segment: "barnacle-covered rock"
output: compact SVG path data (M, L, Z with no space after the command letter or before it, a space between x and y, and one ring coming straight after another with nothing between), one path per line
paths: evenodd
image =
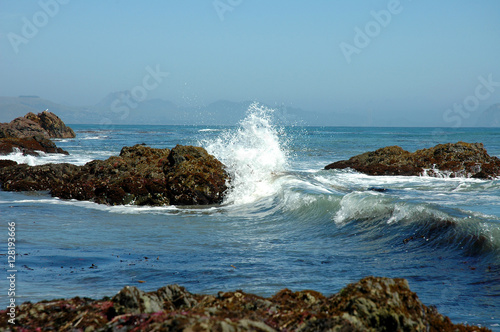
M36 304L26 303L14 308L18 315L13 326L8 321L9 317L6 310L0 312L0 331L55 331L239 331L452 331L491 331L486 328L452 323L449 318L438 313L436 309L425 306L410 289L406 280L375 277L368 277L346 287L337 294L327 297L317 292L309 290L296 292L285 289L268 299L241 291L221 292L217 296L192 294L179 285L170 285L153 292L144 292L135 287L127 286L112 298L106 298L96 301L88 299L75 298L66 300L44 301Z
M226 189L226 183L229 179L223 164L200 147L178 145L173 149L160 149L139 145L124 147L119 156L114 156L104 160L94 160L82 166L63 164L50 164L39 166L15 165L6 162L0 169L0 180L2 189L14 191L35 190L49 190L53 196L68 199L87 200L102 204L117 205L129 204L158 206L167 205L204 205L221 203Z
M437 145L431 148L418 150L412 154L398 146L391 146L382 148L375 151L364 153L353 157L348 160L341 160L325 166L325 169L340 169L351 168L362 173L370 175L398 175L417 176L424 175L440 177L440 176L459 177L471 177L485 179L493 179L500 176L500 159L494 156L489 156L482 143L472 143L458 142L454 144L450 143Z

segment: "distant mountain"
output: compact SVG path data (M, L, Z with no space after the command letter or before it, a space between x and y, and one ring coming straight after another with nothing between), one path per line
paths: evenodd
M97 114L115 124L157 124L190 125L194 124L205 125L236 125L239 121L245 117L246 112L252 101L236 102L221 100L217 101L205 106L191 107L184 107L176 105L170 101L159 99L152 99L139 102L131 95L129 91L121 91L110 94L101 100L101 101L89 110ZM300 117L299 113L305 113L298 109L282 107L278 107L276 113L277 117L288 124L293 121L297 121Z
M150 99L139 102L131 96L130 91L119 91L107 95L95 105L87 107L73 107L55 103L37 96L0 97L0 122L9 122L17 117L23 116L29 112L37 113L47 109L59 116L65 123L72 124L140 124L181 125L201 124L206 125L235 125L244 118L249 105L253 102L248 101L244 102L217 101L206 106L194 107L180 107L170 101L159 99ZM279 107L276 114L279 119L289 123L298 119L301 110L283 107Z
M110 93L95 105L88 108L88 112L92 114L93 118L92 123L134 124L180 124L179 119L181 116L181 112L177 106L171 102L159 99L151 99L142 101L138 101L131 95L130 91L120 91L118 92Z
M67 124L129 124L188 125L237 125L239 121L245 118L247 110L253 101L234 102L225 100L220 100L204 106L192 107L179 106L170 101L161 99L151 99L139 101L131 95L131 91L118 91L107 95L95 105L87 107L73 107L55 103L35 96L0 97L0 122L8 122L29 112L38 113L46 109L56 114ZM379 118L372 119L354 112L339 112L333 111L326 113L307 111L301 109L283 105L263 105L275 110L273 115L278 125L347 126L361 126L380 125L375 121ZM387 125L397 125L397 123L382 122Z
M40 98L37 96L20 96L18 97L0 97L0 122L9 122L18 117L23 116L30 112L37 114L47 109L60 117L65 122L69 122L68 119L78 119L78 114L81 110L77 108L58 104L51 101Z
M170 101L161 99L150 99L142 101L138 101L131 95L130 91L118 91L107 95L95 105L87 107L72 107L59 104L34 96L0 97L0 122L9 122L15 118L24 115L29 112L38 113L46 109L56 114L67 124L148 124L171 125L235 125L244 118L252 101L236 102L220 100L205 106L193 107L185 107L179 106ZM312 114L299 109L283 106L271 106L275 110L274 115L278 122L283 125L296 124L306 124L303 120ZM317 118L322 118L318 114Z
M477 126L482 127L500 127L500 103L498 103L491 106L480 114L478 119L476 123Z

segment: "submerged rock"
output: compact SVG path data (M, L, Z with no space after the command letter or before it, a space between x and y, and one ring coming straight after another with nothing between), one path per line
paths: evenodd
M490 331L485 328L452 323L450 319L438 313L436 309L425 306L410 289L406 280L374 277L368 277L349 285L337 294L327 297L317 292L309 290L296 292L285 289L270 298L265 298L240 291L230 292L219 292L217 296L191 294L182 287L175 285L166 286L153 292L144 292L135 287L127 286L112 298L105 298L96 301L89 299L76 298L65 300L45 301L33 304L28 302L17 307L16 325L9 325L7 311L0 311L0 330L43 330L96 331L143 331L147 330L210 331Z
M173 149L156 149L140 145L124 147L119 156L114 156L104 160L94 160L82 166L63 164L49 164L41 166L10 165L0 168L0 180L2 189L14 191L33 190L49 190L53 196L67 199L88 200L98 203L114 205L126 204L145 205L199 205L216 204L222 202L228 176L224 169L224 165L206 152L203 148L190 146L177 146Z
M422 175L426 175L438 177L442 176L457 177L469 177L485 179L493 179L500 176L500 159L493 156L489 156L482 143L471 143L459 142L454 144L450 143L444 144L440 144L432 148L419 150L413 153L407 151L398 146L391 146L379 149L372 152L367 152L353 157L348 160L344 160L335 162L326 166L325 169L341 169L350 168L369 175L405 175L409 176L414 175L418 176Z

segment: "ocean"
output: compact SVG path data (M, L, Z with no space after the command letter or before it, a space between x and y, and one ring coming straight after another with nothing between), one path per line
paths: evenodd
M99 205L91 202L58 199L45 192L0 192L0 214L4 230L0 232L0 241L7 253L8 223L16 223L16 303L80 296L98 299L115 294L127 284L149 292L168 284L178 284L195 293L215 294L219 291L238 290L269 297L284 287L294 291L312 289L329 296L347 285L369 275L407 279L411 288L426 306L434 306L455 323L477 324L500 332L500 181L440 177L367 176L350 170L323 170L327 164L382 147L396 145L410 151L450 142L482 142L490 155L500 156L500 128L413 128L315 127L282 125L271 110L254 104L237 126L71 125L78 137L72 139L55 139L56 144L71 155L22 156L19 152L0 157L34 165L65 162L82 165L89 161L118 155L122 147L143 143L156 148L172 148L177 144L202 146L224 163L233 180L222 206L170 206L160 207ZM0 279L1 307L7 307L8 280L4 276ZM0 259L7 275L7 255L1 255Z

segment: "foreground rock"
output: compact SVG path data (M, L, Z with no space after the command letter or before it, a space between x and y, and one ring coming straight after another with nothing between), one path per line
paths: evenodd
M221 203L226 189L226 183L229 179L223 164L201 147L185 146L178 145L173 149L156 149L140 145L124 147L119 156L113 156L106 160L95 160L83 166L77 166L69 164L50 164L39 166L16 165L8 164L0 168L0 180L2 189L10 191L49 190L53 196L68 199L87 200L99 203L114 205L128 204L143 205L204 205Z
M134 287L127 286L112 298L106 298L97 301L85 298L76 298L65 300L46 301L34 304L26 303L15 308L16 314L15 325L10 324L7 310L0 311L0 330L34 330L39 327L41 331L185 331L489 331L488 329L454 324L446 317L438 313L436 309L425 306L409 288L407 280L371 277L367 277L356 283L349 285L337 294L327 297L315 291L293 292L285 288L269 299L240 291L230 292L219 292L217 296L191 294L182 287L175 285L166 286L153 292L146 293Z
M350 168L369 175L400 175L415 176L426 175L439 177L444 175L451 177L470 177L484 179L493 179L500 176L500 158L489 156L482 143L471 143L459 142L454 144L440 144L432 148L419 150L413 153L404 150L398 146L393 146L382 148L372 152L367 152L353 157L348 160L338 161L326 166L325 169L341 169Z
M67 154L69 153L57 147L50 139L53 138L74 138L75 134L73 130L65 125L61 119L51 112L45 111L36 115L33 113L29 113L23 117L19 117L8 123L0 123L0 155L4 155L9 154L17 150L21 152L25 155L39 155L38 151L46 153L60 153Z

